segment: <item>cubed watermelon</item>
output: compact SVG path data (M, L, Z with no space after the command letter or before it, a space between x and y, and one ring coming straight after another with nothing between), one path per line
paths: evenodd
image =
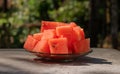
M43 30L54 29L59 26L63 26L67 24L68 23L56 22L46 21L42 21L41 24L41 32L45 31Z
M49 43L50 51L51 54L68 54L67 40L66 38L53 38L55 39L50 39L48 43Z
M72 43L76 41L77 41L77 36L73 30L73 27L69 26L59 26L61 27L57 27L56 30L56 34L59 36L63 35L62 36L67 38L68 42L69 53L70 52L71 53L73 48Z
M73 43L74 49L74 53L77 54L81 53L88 52L90 48L90 39L88 38L89 39L80 40L76 42Z
M84 31L81 27L77 26L72 29L75 31L75 32L77 36L77 39L80 40L85 39L85 36Z
M55 38L56 37L56 33L54 29L50 29L48 30L44 30L43 35L41 39L43 40L44 39L48 39Z
M81 40L84 39L85 39L85 35L84 30L82 27L80 31L81 35Z
M40 39L41 41L41 38L43 34L44 33L35 33L34 35L33 33L33 38L39 41Z
M48 40L46 39L42 40L40 40L35 46L33 50L35 52L47 53L51 53L50 52L48 44Z
M83 28L82 28L75 23L76 22L70 22L69 24L60 22L43 21L42 21L41 26L41 33L36 33L32 35L28 35L28 36L25 42L24 47L27 50L37 52L44 53L59 54L78 54L83 53L89 51L90 47L90 39L85 39L85 34Z
M27 50L32 51L38 41L39 40L34 39L32 35L28 35L28 36L24 44L24 48Z
M73 30L74 29L70 26L61 26L56 28L56 32L57 36L62 36L67 38L68 40L68 44L70 40L70 43L72 41L73 42L77 40L77 36Z

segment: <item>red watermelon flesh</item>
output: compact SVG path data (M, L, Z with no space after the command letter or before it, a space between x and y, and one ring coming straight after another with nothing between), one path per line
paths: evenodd
M77 36L77 39L80 40L81 40L81 38L80 27L76 26L78 27L74 27L73 29L75 32Z
M73 42L74 50L75 55L76 54L83 53L89 51L90 47L90 39L89 38L87 39L81 40L74 43Z
M51 39L49 40L50 52L52 54L68 54L67 40L66 38L53 38L55 39Z
M34 39L32 35L28 35L28 36L24 44L24 48L27 50L32 51L38 41L39 40Z
M35 46L33 50L35 52L47 53L51 53L50 52L48 44L48 40L44 39L45 40L40 40Z
M43 34L44 33L35 33L34 35L33 33L33 38L39 41L40 39L41 41L41 38Z
M84 45L85 43L84 48L84 52L88 52L90 49L90 38L87 38L86 40L85 38Z
M68 44L70 40L71 43L72 42L76 41L77 39L77 37L72 27L70 26L59 26L61 27L57 27L56 30L56 35L58 36L62 36L67 38L68 40Z
M54 29L59 26L63 26L67 24L68 23L56 22L46 21L42 21L41 26L41 32L45 31L43 30Z
M80 32L82 36L81 35L81 40L86 38L85 37L84 29L81 29Z
M71 53L73 49L73 45L71 44L76 41L77 41L77 36L73 30L74 29L70 26L59 26L61 27L57 27L56 30L56 34L59 36L63 35L62 36L67 38L68 42L69 53Z
M50 29L48 30L44 30L43 35L41 39L43 40L44 39L48 39L55 38L56 37L56 33L54 29Z
M75 32L77 36L77 39L80 40L85 39L85 37L84 30L78 26L74 27L73 29Z

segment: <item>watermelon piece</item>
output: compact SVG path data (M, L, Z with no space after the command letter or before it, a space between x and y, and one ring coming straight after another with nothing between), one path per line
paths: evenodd
M74 31L72 27L70 26L59 26L61 27L57 27L56 30L56 34L59 36L63 35L62 36L67 38L68 42L69 53L70 52L71 53L73 49L73 47L72 42L73 44L76 40L77 42L77 36Z
M86 44L84 48L84 51L87 52L90 50L90 38L86 38L88 39L85 39L85 44Z
M42 21L41 24L41 32L43 32L45 30L51 29L55 29L56 27L61 26L67 25L67 23L57 22L46 21Z
M73 42L74 50L75 55L76 54L83 53L89 51L90 47L90 39L89 38L87 39L81 40L74 43Z
M69 42L70 41L74 41L73 42L77 40L77 36L74 31L72 27L70 26L59 26L61 27L57 27L56 30L56 35L58 36L62 36L67 38Z
M48 40L44 39L45 40L40 40L35 46L33 50L35 52L47 53L51 53L50 52L48 44Z
M44 30L43 35L41 39L43 40L44 39L49 39L57 37L56 36L55 30L54 29L50 29L48 30Z
M84 39L85 39L85 35L84 30L82 27L80 31L81 35L81 40Z
M35 33L34 35L33 33L33 38L39 41L40 39L41 41L41 38L43 34L44 33Z
M85 36L84 31L81 27L77 26L72 29L75 31L75 32L77 36L78 41L79 40L81 40L85 39Z
M38 41L39 40L34 39L32 35L28 35L28 36L24 44L24 48L27 50L32 51Z
M53 38L55 39L50 39L48 43L49 43L50 51L51 54L68 54L67 40L66 38Z
M77 39L80 40L81 40L81 35L80 30L81 28L77 26L78 27L74 27L73 30L74 30L76 35L77 35Z
M81 40L85 39L85 37L84 30L78 26L74 27L73 29L75 32L77 36L78 41L79 40Z

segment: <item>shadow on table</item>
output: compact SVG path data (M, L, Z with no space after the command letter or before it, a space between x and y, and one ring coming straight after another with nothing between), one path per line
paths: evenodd
M77 66L82 65L86 65L87 66L91 64L107 64L111 65L113 63L111 62L110 62L104 59L99 58L87 57L82 57L71 61L67 60L69 61L64 60L66 61L55 60L51 60L39 59L37 59L37 58L33 60L38 61L42 61L44 63L56 64L69 65L73 65Z
M111 65L113 63L111 62L110 62L104 59L98 58L89 57L85 56L87 57L81 57L77 59L71 60L52 60L48 59L50 60L46 59L34 58L34 59L20 58L14 58L16 57L12 58L10 58L15 60L27 62L35 64L42 64L40 63L47 64L54 64L67 65L74 65L72 66L76 65L74 66L86 65L87 66L91 64L107 64Z

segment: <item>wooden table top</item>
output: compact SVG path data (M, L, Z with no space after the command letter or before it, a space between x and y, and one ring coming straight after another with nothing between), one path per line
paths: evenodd
M36 56L32 55L31 53L27 52L23 49L0 49L0 74L120 74L120 51L118 51L114 49L95 48L90 48L94 51L92 53L88 54L88 55L75 60L70 62L58 62L43 60L37 60L35 61Z

